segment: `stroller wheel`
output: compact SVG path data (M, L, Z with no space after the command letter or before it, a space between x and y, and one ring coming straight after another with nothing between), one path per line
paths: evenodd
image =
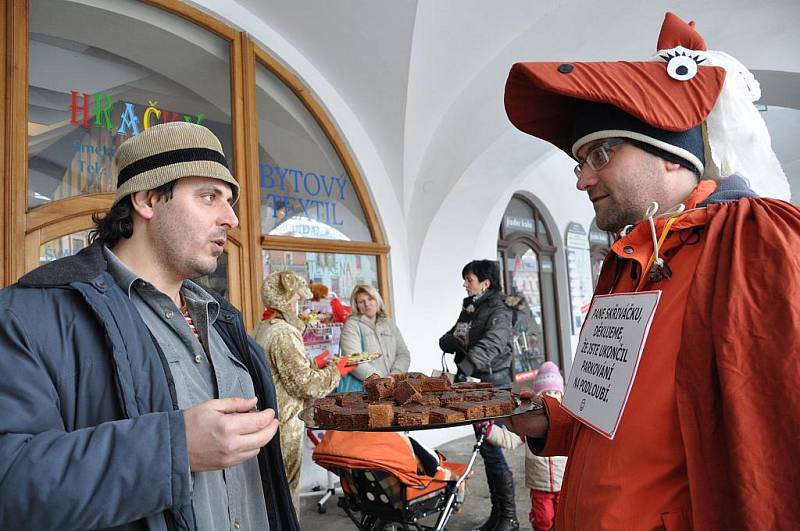
M326 506L323 504L318 504L318 513L321 514L325 514L327 510Z

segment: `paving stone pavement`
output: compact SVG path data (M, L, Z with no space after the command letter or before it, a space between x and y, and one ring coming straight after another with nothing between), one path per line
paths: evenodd
M447 531L467 531L482 524L488 516L490 509L489 493L482 458L478 455L474 468L474 475L468 484L465 502L458 513L452 515L447 527ZM337 504L340 491L327 501L325 514L320 514L317 509L318 497L305 497L301 499L301 505L299 513L301 529L309 531L335 531L356 529L355 525ZM530 501L528 490L524 487L524 453L522 447L505 451L506 458L514 474L517 514L521 529L526 530L532 529L528 520ZM475 441L471 435L450 442L438 447L448 461L467 463ZM426 520L426 525L433 525L434 519L430 523Z

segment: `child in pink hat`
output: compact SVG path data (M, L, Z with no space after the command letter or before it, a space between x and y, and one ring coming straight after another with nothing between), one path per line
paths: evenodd
M525 468L526 472L526 486L530 487L531 509L529 516L534 531L549 530L554 526L556 510L559 502L562 481L567 457L540 457L533 454L526 448ZM564 381L556 364L550 361L545 361L540 367L534 380L533 389L537 395L543 395L552 396L560 402L564 391Z
M560 400L564 390L564 382L557 365L550 361L545 361L539 368L533 384L533 390L537 395L545 394L556 397Z
M555 514L559 501L562 481L567 457L540 457L533 454L525 444L525 467L526 487L530 488L531 510L529 518L534 531L549 531L555 525ZM547 360L539 368L533 383L533 391L538 395L547 395L561 401L564 389L564 381L556 364ZM487 431L486 442L494 446L507 449L513 449L521 445L523 440L499 423Z

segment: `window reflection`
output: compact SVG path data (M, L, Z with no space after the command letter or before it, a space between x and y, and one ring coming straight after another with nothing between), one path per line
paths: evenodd
M518 363L518 371L535 369L544 361L541 292L539 272L539 257L533 249L523 244L514 244L507 250L506 268L511 280L509 295L520 297L524 303L517 306L516 321L514 327L514 346L517 353Z
M219 137L229 161L232 157L230 114L229 43L191 23L157 8L133 1L88 6L62 0L30 0L28 141L29 159L28 204L31 208L60 199L97 192L113 192L116 187L116 169L113 164L114 153L124 140L156 124L175 121L189 121L207 126ZM104 31L88 31L100 27Z
M346 241L373 241L364 214L351 180L332 145L311 113L286 85L260 63L256 66L256 86L259 138L259 177L261 196L261 218L262 234Z
M377 261L376 256L277 250L263 250L264 276L276 271L290 270L311 282L324 284L330 290L336 293L345 304L349 304L349 297L354 287L358 284L370 284L378 288Z
M227 252L223 252L218 258L217 269L212 273L192 280L212 289L227 299L228 295L228 256Z
M545 359L563 363L559 330L561 326L556 298L557 292L554 258L557 250L553 243L553 238L542 211L529 199L521 194L515 194L509 202L499 228L498 255L500 259L505 291L517 309L513 340L517 373L537 368Z
M89 245L89 230L84 230L57 238L40 245L39 252L39 264L42 265L64 257L71 256L77 253L82 249Z

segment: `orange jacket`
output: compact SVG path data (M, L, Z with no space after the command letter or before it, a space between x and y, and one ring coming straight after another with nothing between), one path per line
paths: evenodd
M744 199L687 212L674 223L661 251L673 273L671 279L645 283L644 290L661 289L662 294L642 356L641 363L615 438L610 440L575 420L555 400L545 399L551 425L542 455L569 455L556 526L559 530L588 529L785 529L800 528L800 503L792 494L800 483L797 467L785 464L800 462L800 398L795 389L800 383L800 362L797 357L800 334L800 211L786 202ZM614 244L604 266L596 293L635 291L653 248L649 224L643 222ZM685 203L690 210L714 191L715 183L702 181ZM660 236L666 220L656 220L656 231Z

